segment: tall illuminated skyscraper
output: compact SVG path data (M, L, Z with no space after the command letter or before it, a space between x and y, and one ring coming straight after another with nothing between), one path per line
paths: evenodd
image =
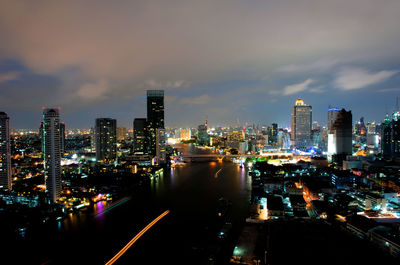
M312 118L312 106L304 104L304 102L300 97L296 102L292 109L291 126L291 139L294 146L298 149L303 150L311 146L311 140Z
M147 147L146 143L147 141L146 136L147 138L147 123L146 118L135 118L133 124L134 144L134 153L137 154L146 154L147 152Z
M166 163L166 144L165 133L165 129L157 128L156 131L156 161L158 165L162 165Z
M114 162L117 157L117 140L116 133L117 125L115 119L107 118L97 118L95 124L95 140L96 157L97 161L102 162Z
M0 112L0 188L7 189L11 190L12 186L11 171L11 156L10 139L9 118L5 112Z
M61 148L60 126L59 109L45 108L43 110L43 123L42 147L44 159L44 165L45 181L47 190L49 194L50 200L53 204L58 199L61 193L62 188L61 183Z
M165 129L164 124L164 90L147 90L147 116L148 138L148 146L149 154L156 155L156 145L157 145L156 141L157 129Z

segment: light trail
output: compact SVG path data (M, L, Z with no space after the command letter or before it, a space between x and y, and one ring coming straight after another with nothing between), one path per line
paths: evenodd
M122 199L116 202L111 206L96 214L95 213L95 218L96 218L100 215L104 214L121 205L127 202L131 199L131 197L127 197L127 198Z
M219 178L218 177L219 172L223 169L222 168L218 170L215 174L215 178Z
M147 231L160 220L167 215L170 211L168 210L166 211L156 218L143 229L133 238L131 240L129 243L125 245L125 247L120 250L113 258L106 263L106 265L110 265L112 264L120 258L136 241Z

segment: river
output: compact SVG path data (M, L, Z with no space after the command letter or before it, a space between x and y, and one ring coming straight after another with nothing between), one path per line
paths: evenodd
M18 247L28 256L15 257L15 260L29 257L33 264L39 263L54 264L104 264L129 242L134 236L150 222L166 210L171 212L161 220L140 238L115 264L208 264L209 257L218 247L217 234L224 222L232 222L234 231L239 229L241 224L247 216L251 192L251 181L245 169L229 161L216 162L188 163L186 165L166 170L162 176L154 180L147 186L129 196L109 205L101 202L96 205L94 211L72 214L63 221L45 231L38 231L31 239L20 242ZM233 202L227 220L220 220L217 214L218 200L221 196ZM192 145L178 145L186 153L203 153L208 151L195 149ZM229 246L221 250L229 253Z

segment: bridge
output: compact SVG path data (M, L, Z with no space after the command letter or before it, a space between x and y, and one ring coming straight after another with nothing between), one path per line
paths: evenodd
M186 158L235 158L239 157L244 158L248 158L269 157L276 156L279 158L284 158L291 157L295 156L291 153L266 153L262 154L214 154L193 154L183 155L179 157Z
M238 159L249 158L268 158L275 157L278 159L291 159L295 156L291 153L266 153L261 155L257 154L220 154L214 153L216 154L188 154L180 156L175 156L171 158L174 159L179 159L185 162L206 161L220 161L226 158L234 158Z

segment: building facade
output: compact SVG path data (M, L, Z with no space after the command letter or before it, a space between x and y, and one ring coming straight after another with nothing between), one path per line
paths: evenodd
M147 143L146 145L147 139L147 123L146 118L135 118L133 124L134 144L133 149L134 147L134 153L137 154L141 155L143 154L147 154Z
M165 129L157 128L156 131L156 162L159 166L160 165L166 164L166 136Z
M57 109L47 108L43 110L43 124L42 147L44 159L44 168L45 180L46 188L49 194L50 202L55 203L60 196L62 188L61 179L61 132L60 125L59 110Z
M95 127L96 147L95 145L96 151L96 158L98 162L103 162L110 163L115 161L117 157L117 144L116 131L117 125L115 119L107 118L98 118L95 123Z
M292 109L291 128L291 136L292 144L295 148L300 150L304 150L311 146L311 140L312 118L312 106L304 104L303 100L299 98L296 102Z
M11 156L10 139L9 116L4 112L0 112L0 188L11 190L12 188L12 181L11 174L12 176L11 167Z
M352 155L352 115L351 111L347 111L343 109L339 111L328 135L328 160L339 163L341 165L348 155Z
M400 158L400 111L395 111L392 116L392 121L387 115L383 123L381 137L382 137L381 142L381 146L382 156L386 158Z
M335 122L337 116L340 110L339 108L334 108L336 107L329 106L328 111L327 124L328 130L331 130L334 122Z
M152 155L156 155L156 141L157 129L165 129L164 120L164 90L147 90L147 123L148 153Z

